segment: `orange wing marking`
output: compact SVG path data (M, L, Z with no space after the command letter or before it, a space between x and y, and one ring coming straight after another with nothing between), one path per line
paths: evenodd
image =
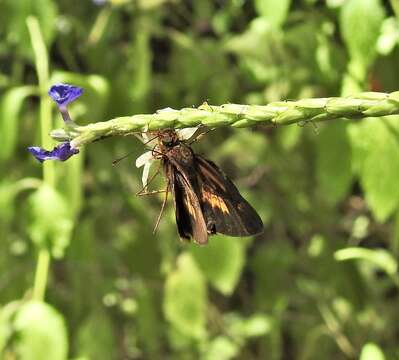
M223 199L215 194L212 193L207 191L203 191L202 193L203 201L208 203L213 207L211 208L216 208L223 212L224 214L228 214L229 210L226 204Z

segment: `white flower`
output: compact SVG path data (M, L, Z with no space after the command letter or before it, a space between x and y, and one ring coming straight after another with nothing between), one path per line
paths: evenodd
M148 151L140 155L136 160L136 167L139 168L143 166L144 166L142 176L142 183L144 188L146 188L148 183L148 177L151 166L154 161L153 154L152 156L152 151Z

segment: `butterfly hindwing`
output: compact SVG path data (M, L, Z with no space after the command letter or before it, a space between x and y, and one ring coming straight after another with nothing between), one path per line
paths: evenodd
M189 146L180 143L169 150L165 155L164 165L166 174L170 182L174 200L178 230L181 237L188 239L193 236L194 241L200 244L206 244L209 234L219 233L232 236L247 236L259 234L263 231L263 223L256 211L251 206L241 195L230 179L212 162L194 153Z
M203 158L199 155L195 155L196 172L200 186L200 194L197 195L201 201L201 205L209 233L219 233L232 236L246 236L260 234L263 230L263 223L256 211L252 207L241 195L238 190L229 178L212 162Z

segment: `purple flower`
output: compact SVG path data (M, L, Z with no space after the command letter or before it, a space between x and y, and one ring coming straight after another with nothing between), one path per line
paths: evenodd
M66 108L66 104L67 105L72 102L76 99L83 93L83 89L79 87L67 84L60 83L52 86L48 93L51 98L55 101L60 108Z
M73 155L79 153L79 150L75 148L72 148L69 142L65 142L53 148L53 150L49 151L39 147L28 147L28 151L33 154L36 159L40 162L47 160L54 160L65 161Z

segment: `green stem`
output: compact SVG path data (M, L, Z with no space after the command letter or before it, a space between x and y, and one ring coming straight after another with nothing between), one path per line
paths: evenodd
M213 128L228 126L235 127L248 127L258 125L265 125L274 126L296 124L302 125L311 122L320 122L339 118L358 119L369 117L380 117L399 113L399 91L391 93L365 92L355 96L345 97L319 98L304 99L296 101L282 101L274 102L264 106L256 105L226 104L218 106L212 106L206 103L196 108L184 108L180 110L167 109L151 114L142 114L117 118L74 128L73 131L58 129L49 134L56 140L63 141L67 139L72 139L71 146L78 147L106 137L120 135L125 136L134 133L167 129L178 129L192 127L201 125Z
M43 301L45 297L45 292L47 283L50 261L50 253L47 248L43 248L39 250L35 276L34 282L33 293L33 299L40 301Z
M390 3L392 8L394 12L396 17L399 18L399 0L390 0Z
M97 44L99 40L100 40L104 33L110 17L112 10L110 6L104 6L98 15L90 33L88 37L88 43L92 45L93 45Z
M27 19L27 24L35 57L35 62L40 92L40 113L41 135L41 142L44 147L51 148L51 140L48 135L52 128L52 124L51 103L47 95L47 91L49 80L49 68L47 51L37 18L30 16ZM43 247L39 249L38 258L33 288L33 299L40 301L44 301L51 256L48 248ZM53 162L45 162L43 168L43 181L50 186L54 187L55 183L55 168Z

